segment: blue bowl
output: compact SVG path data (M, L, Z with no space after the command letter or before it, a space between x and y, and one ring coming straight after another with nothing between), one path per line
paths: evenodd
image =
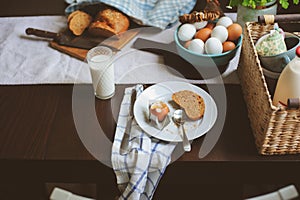
M177 52L181 57L193 65L201 75L204 78L211 78L219 75L223 73L228 67L228 65L230 61L235 56L238 49L242 44L242 35L235 41L236 47L232 50L219 54L202 54L194 52L184 47L183 45L178 38L178 31L179 27L178 27L174 34L174 38L176 46Z

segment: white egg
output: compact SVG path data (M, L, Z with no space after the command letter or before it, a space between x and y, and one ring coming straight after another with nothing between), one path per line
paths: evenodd
M205 52L208 54L218 54L222 53L223 49L222 44L219 39L215 38L216 37L212 37L208 39L205 43Z
M226 28L232 24L233 24L233 23L232 19L226 16L224 16L220 18L217 23L216 26L220 25L226 27Z
M194 52L202 54L204 53L204 42L200 39L193 39L190 43L188 47L188 49Z
M222 43L226 41L228 37L228 33L227 28L226 28L223 26L219 26L221 25L217 26L213 29L211 33L211 37L215 37L219 39L221 42Z
M196 22L193 24L197 30L204 28L208 23L207 21L202 21L200 22Z
M194 36L196 32L196 29L194 25L190 24L184 24L179 28L178 33L178 38L182 41L186 41L191 40Z

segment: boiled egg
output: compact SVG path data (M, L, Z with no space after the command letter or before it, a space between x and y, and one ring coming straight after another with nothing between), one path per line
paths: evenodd
M221 41L218 38L212 37L208 39L205 43L205 52L208 54L218 54L222 53L223 49Z
M195 22L193 25L195 26L196 30L199 30L205 27L208 23L207 21L202 21L200 22Z
M190 41L186 41L184 44L184 47L187 49L191 42L191 40L188 40Z
M228 40L233 41L237 40L241 35L242 33L242 28L239 24L235 23L234 23L227 28L228 32Z
M212 30L211 34L211 38L212 37L218 38L221 42L222 43L226 41L228 37L228 33L227 28L226 28L223 26L217 26Z
M220 25L226 27L226 28L232 24L233 24L233 23L232 19L226 16L224 16L220 18L216 24L217 26Z
M194 25L190 24L184 24L179 28L178 33L178 37L180 40L185 42L186 41L191 40L194 36L196 32L196 29Z
M234 43L230 41L225 41L223 44L223 52L226 52L232 50L236 47L235 43Z
M159 122L163 121L169 112L169 108L168 107L164 102L159 101L154 103L153 103L150 108L150 113L155 116L156 116Z
M190 43L188 47L188 49L196 53L203 54L204 52L204 42L200 39L193 39Z
M212 30L208 28L203 28L196 32L195 37L195 38L200 39L204 42L210 37Z
M208 28L212 30L215 26L215 24L213 23L208 23L205 28Z

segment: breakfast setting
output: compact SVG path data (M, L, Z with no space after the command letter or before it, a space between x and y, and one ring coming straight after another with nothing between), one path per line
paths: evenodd
M154 199L241 199L258 200L299 198L300 178L298 171L300 164L300 27L299 0L229 0L225 1L211 0L159 0L149 1L139 0L131 1L109 0L55 0L48 4L37 1L25 2L17 0L17 3L8 2L1 11L0 56L1 60L0 87L0 110L2 114L0 122L0 158L1 174L0 195L5 199L44 199L57 200L126 199L131 200Z

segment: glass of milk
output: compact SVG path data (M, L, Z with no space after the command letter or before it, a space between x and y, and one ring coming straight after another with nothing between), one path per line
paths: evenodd
M112 61L113 53L111 49L107 47L103 46L98 46L89 50L86 57L90 70L95 96L100 99L107 99L111 98L114 94L115 93L114 72L114 67Z

